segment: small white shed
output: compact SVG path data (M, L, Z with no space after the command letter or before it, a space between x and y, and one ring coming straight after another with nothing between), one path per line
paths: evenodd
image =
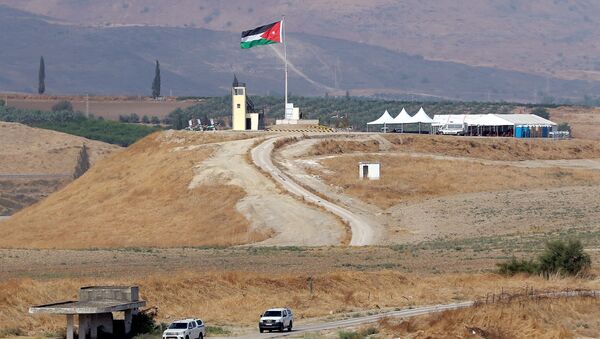
M376 162L360 162L359 165L359 179L379 180L380 178L380 163Z

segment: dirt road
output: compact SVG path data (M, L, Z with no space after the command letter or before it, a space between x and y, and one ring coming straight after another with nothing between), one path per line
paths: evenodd
M323 199L304 188L295 182L274 165L272 159L272 153L274 146L274 142L279 138L272 138L265 141L251 151L253 161L259 167L266 172L271 174L275 181L281 184L286 190L292 194L300 197L306 201L316 204L323 207L328 211L340 217L349 223L352 231L352 237L350 243L351 246L364 246L377 243L379 237L374 228L370 225L369 220L329 201Z
M218 184L234 185L243 188L246 192L246 197L239 201L236 207L251 223L253 228L261 232L275 232L270 238L255 245L300 246L316 246L339 245L344 235L344 226L333 216L317 208L305 204L279 191L276 185L253 166L244 158L256 139L247 139L210 145L218 148L214 155L195 167L195 175L189 186L190 189L203 185Z

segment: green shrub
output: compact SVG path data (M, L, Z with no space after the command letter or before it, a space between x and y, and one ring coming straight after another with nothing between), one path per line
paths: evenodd
M546 276L553 274L568 275L576 275L583 273L591 268L591 259L589 255L583 251L583 247L580 241L571 239L565 242L560 240L549 242L545 251L539 256L539 271Z
M64 100L62 100L52 106L51 110L54 112L60 112L64 111L68 112L72 112L74 111L71 102Z
M498 264L499 272L504 275L513 275L519 273L526 273L533 274L538 272L538 265L532 260L519 260L513 257L510 261Z
M545 119L550 119L550 113L543 107L537 107L532 110L531 114L536 115Z
M558 131L566 131L570 133L571 131L571 127L568 123L564 122L566 123L560 123L557 128Z
M0 99L0 107L4 107L6 104L5 100Z
M583 247L580 241L571 239L566 241L560 240L551 241L547 243L545 251L537 258L537 261L531 260L519 260L513 257L510 261L498 264L498 272L505 275L513 275L518 273L541 274L547 277L554 274L575 276L585 272L591 268L591 259L589 255L583 251Z

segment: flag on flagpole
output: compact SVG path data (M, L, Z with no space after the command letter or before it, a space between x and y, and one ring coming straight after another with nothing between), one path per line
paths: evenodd
M242 32L241 37L241 49L247 49L256 46L278 43L282 43L282 21L277 22L266 25Z

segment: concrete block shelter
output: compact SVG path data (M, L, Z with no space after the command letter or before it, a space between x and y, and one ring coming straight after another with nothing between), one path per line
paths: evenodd
M380 163L376 162L360 162L359 165L359 179L379 180L380 178Z
M68 301L29 307L29 313L34 314L61 314L66 315L67 323L66 339L73 339L74 335L74 315L78 315L79 326L78 331L79 335L79 339L97 339L99 330L108 334L113 334L113 312L124 312L124 329L125 335L129 335L131 331L132 319L133 314L141 307L145 306L146 302L139 299L139 288L136 286L91 286L80 288L78 301Z

